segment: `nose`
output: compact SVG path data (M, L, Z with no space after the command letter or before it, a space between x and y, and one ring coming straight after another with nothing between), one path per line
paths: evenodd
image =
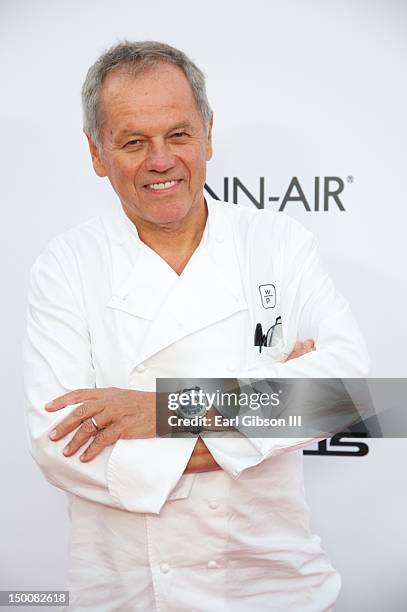
M150 140L147 156L145 160L145 169L148 171L158 172L162 173L173 168L175 164L175 156L171 152L168 144L163 140L154 142Z

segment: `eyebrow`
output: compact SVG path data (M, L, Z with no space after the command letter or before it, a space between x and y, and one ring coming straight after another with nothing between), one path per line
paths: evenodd
M125 129L116 134L115 140L119 140L124 139L130 136L135 137L139 137L148 138L148 136L136 130L129 129ZM167 131L172 132L187 129L192 130L193 128L191 124L187 123L181 123L183 124L178 124Z

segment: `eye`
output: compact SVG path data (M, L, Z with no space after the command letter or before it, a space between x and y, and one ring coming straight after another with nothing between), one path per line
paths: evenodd
M183 131L180 131L173 134L173 137L178 138L178 139L181 138L188 136L188 134L187 133Z
M128 141L125 146L133 146L142 144L143 141L139 139L134 139L129 141Z

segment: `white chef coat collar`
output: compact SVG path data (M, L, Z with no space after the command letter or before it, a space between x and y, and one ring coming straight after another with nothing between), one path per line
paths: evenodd
M141 242L135 227L122 211L120 220L121 230L116 226L112 228L115 242L120 244L119 248L113 249L113 283L114 293L106 306L151 322L145 341L139 348L138 359L142 361L185 336L205 327L211 325L247 308L243 290L233 228L225 208L232 205L217 202L206 196L208 208L208 218L202 240L181 275L177 274L158 254Z

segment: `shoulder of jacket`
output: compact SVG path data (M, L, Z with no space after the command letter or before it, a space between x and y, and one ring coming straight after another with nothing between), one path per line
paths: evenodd
M99 240L104 236L105 232L103 220L105 219L106 215L100 215L91 218L57 235L49 241L48 246L52 247L56 247L61 244L68 244L72 245L84 242Z
M108 213L94 217L85 221L58 234L49 240L46 249L56 253L63 251L69 248L76 250L86 248L90 250L94 249L96 245L107 238L106 225L106 220L112 216Z
M96 216L81 223L58 234L48 241L45 247L37 257L34 264L52 265L54 261L64 268L70 262L74 262L87 256L94 258L100 256L101 247L107 239L106 224L104 221L106 217L110 217L109 213L105 215Z

